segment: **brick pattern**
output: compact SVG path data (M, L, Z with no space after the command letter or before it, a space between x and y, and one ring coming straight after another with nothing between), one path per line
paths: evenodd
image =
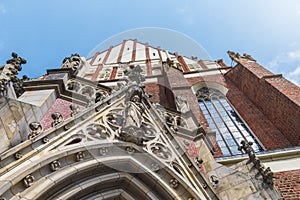
M53 121L51 115L53 112L57 112L61 113L62 117L63 115L64 119L66 119L70 117L72 112L69 106L73 103L59 98L55 100L55 102L47 112L44 116L42 120L41 119L41 123L44 131L50 128Z
M147 93L151 93L153 95L150 99L151 102L155 103L159 103L160 101L159 91L160 89L159 85L156 83L145 83L145 92Z
M191 85L196 84L200 82L212 82L217 83L224 86L228 89L227 98L244 120L265 148L270 150L274 149L290 147L291 144L276 126L255 106L233 83L233 82L226 78L221 74L216 74L203 77L195 77L187 79ZM209 131L209 126L201 111L200 118L200 123L206 131ZM219 148L216 142L214 143L214 139L210 138L216 148L215 157L223 156L222 155Z
M258 108L229 80L227 80L227 86L229 90L227 94L227 98L244 120L259 140L264 146L265 148L269 150L283 148L291 147L291 143L289 141L281 131L263 114L259 108Z
M300 92L300 88L280 76L276 76L258 64L253 62L248 63L244 63L239 64L229 72L226 76L254 103L257 107L284 135L289 141L291 145L289 146L296 146L300 145L300 101L299 96Z
M278 190L281 194L284 200L299 200L300 198L300 169L296 170L287 171L277 172L274 174L276 178L274 180L274 184Z

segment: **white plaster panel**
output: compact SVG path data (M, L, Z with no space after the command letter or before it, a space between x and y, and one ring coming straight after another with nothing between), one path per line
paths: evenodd
M208 61L203 61L209 69L220 68L220 67L216 62Z
M263 164L267 167L270 167L273 172L287 171L300 169L300 158L290 158L292 159L281 160L266 162Z
M146 60L145 47L146 46L140 43L137 43L136 46L136 60Z
M217 74L221 74L222 73L218 70L214 70L216 71L209 71L196 73L188 74L184 75L185 78L197 77L202 76L213 75Z
M93 65L99 65L97 64L103 63L103 61L108 51L107 51L100 53L96 58L94 61Z
M197 62L191 59L184 57L183 57L185 62L187 63L185 64L197 64Z
M127 62L131 61L132 56L133 48L134 41L130 40L126 41L123 52L121 62Z
M157 49L150 47L149 48L150 59L160 59L159 54Z
M120 45L113 47L109 55L108 59L106 63L116 63L119 55L119 53L121 49L122 44L118 44Z
M162 61L166 61L168 57L166 53L166 52L161 50L160 53L161 53Z

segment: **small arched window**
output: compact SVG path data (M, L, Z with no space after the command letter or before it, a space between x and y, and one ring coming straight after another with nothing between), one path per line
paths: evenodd
M218 145L219 145L224 156L231 156L241 154L241 152L237 149L243 139L244 140L249 142L253 142L252 146L255 152L261 151L262 149L255 137L251 133L249 129L230 104L224 95L220 91L210 88L204 87L197 91L196 96L197 96L199 105L205 117L209 124L210 129L216 132L216 138Z

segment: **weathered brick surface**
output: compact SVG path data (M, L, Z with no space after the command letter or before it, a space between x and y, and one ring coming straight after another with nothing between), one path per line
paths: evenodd
M155 103L159 103L160 101L159 91L160 89L158 84L156 83L146 83L145 86L145 92L147 93L151 93L153 95L150 100L151 100L151 102Z
M260 109L255 106L236 86L229 80L227 80L227 86L229 90L226 96L231 103L253 132L254 134L264 146L265 148L269 150L273 149L286 148L291 146L291 143L289 141L281 131L262 113Z
M284 135L289 141L291 145L289 146L295 146L300 145L300 134L299 136L300 128L300 88L280 76L274 77L273 74L258 64L253 62L248 63L241 62L243 63L239 64L228 73L226 75L229 79L233 81L234 83L257 107Z
M65 119L69 118L71 116L71 112L72 112L69 106L73 103L59 98L55 100L55 102L47 112L44 116L42 120L41 119L41 123L44 131L51 127L51 123L53 122L51 115L53 112L57 112L61 113L61 114L64 118Z
M189 78L188 80L191 85L194 85L200 82L213 82L225 86L228 90L227 94L227 98L244 120L256 136L266 149L274 149L290 147L292 145L281 132L253 103L234 85L232 81L220 74L215 75L211 75L203 77L199 77ZM204 130L209 130L208 125L201 111L200 118L200 124L206 129ZM217 150L219 149L217 145L215 145L216 151L215 157L223 155ZM213 138L210 139L214 142Z
M299 200L300 198L300 170L298 169L299 170L295 170L287 171L277 172L274 174L276 178L274 180L274 184L279 192L281 193L282 197L286 200Z

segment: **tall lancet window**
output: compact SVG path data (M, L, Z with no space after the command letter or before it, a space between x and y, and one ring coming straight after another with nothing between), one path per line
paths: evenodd
M216 132L216 138L218 145L219 145L224 156L231 156L240 154L242 153L238 150L238 146L242 140L253 142L252 148L257 152L262 150L262 148L259 144L246 125L233 108L229 103L224 95L218 90L204 87L197 91L196 95L198 98L198 102L201 109L203 113L209 124L210 129Z

